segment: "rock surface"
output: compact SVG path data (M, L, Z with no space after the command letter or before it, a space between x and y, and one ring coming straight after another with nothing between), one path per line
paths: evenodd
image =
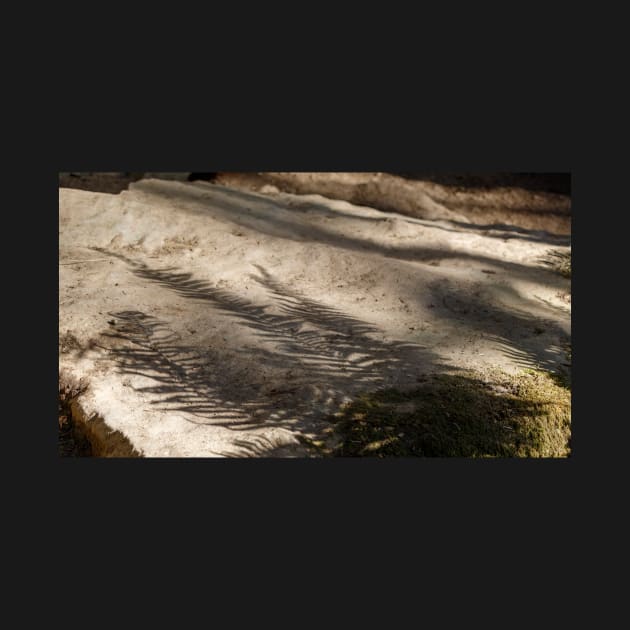
M90 383L78 401L85 418L95 418L145 457L264 457L310 456L301 438L321 439L330 425L326 417L360 392L385 387L413 387L425 373L466 368L517 370L524 366L561 370L570 333L569 281L544 263L552 251L569 250L568 237L508 226L496 230L453 215L435 212L421 219L311 194L290 194L268 184L265 193L208 183L141 179L118 195L63 188L59 190L59 359L61 376Z

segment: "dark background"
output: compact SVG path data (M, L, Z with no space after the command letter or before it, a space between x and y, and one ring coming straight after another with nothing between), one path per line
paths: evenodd
M552 192L567 195L571 195L571 173L469 173L403 172L393 172L389 173L408 179L428 181L455 188L467 188L518 187L534 191ZM72 173L59 173L59 186L111 193L117 193L127 188L130 182L136 181L143 176L143 172L74 172ZM190 181L200 180L211 181L220 173L210 172L190 172L187 178Z

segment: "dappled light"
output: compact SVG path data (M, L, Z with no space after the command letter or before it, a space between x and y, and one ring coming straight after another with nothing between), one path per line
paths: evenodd
M238 327L248 328L261 343L234 344L231 365L222 365L210 346L203 354L198 346L188 346L182 343L165 322L140 311L111 312L107 330L102 332L101 347L108 350L107 360L113 359L121 374L142 377L150 383L137 389L151 395L150 402L162 409L181 412L192 422L221 425L231 429L241 429L261 425L296 425L306 431L317 418L333 411L348 394L366 389L378 389L405 380L412 384L436 358L417 344L379 340L377 328L328 305L307 298L288 288L260 266L252 277L269 291L269 304L255 304L235 294L171 269L153 269L144 264L128 261L134 274L163 286L190 300L205 303L209 309L207 316L210 322L214 312L227 314L235 341L239 340ZM283 388L268 387L255 371L251 376L249 367L263 362L268 367L281 370L288 380ZM294 399L288 409L278 409L278 400ZM268 306L275 303L279 314L269 312Z
M570 188L562 177L551 177L548 190L543 177L462 177L421 174L196 173L158 174L125 173L118 182L114 174L100 174L91 193L89 174L62 174L60 191L59 272L59 362L65 375L89 382L89 389L74 402L87 423L92 417L126 441L125 449L151 457L567 457L570 453L571 322Z

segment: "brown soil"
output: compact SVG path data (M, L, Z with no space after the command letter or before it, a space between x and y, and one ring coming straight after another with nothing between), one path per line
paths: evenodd
M71 407L73 401L81 392L83 388L77 385L74 386L66 384L61 378L59 382L58 401L58 421L59 425L58 442L58 455L62 457L88 457L92 456L92 449L90 443L76 428Z
M560 235L569 235L571 231L570 202L571 174L448 174L338 173L219 173L214 175L211 181L216 184L267 194L276 191L300 194L318 194L330 198L414 217L435 220L443 219L459 222L471 223L481 230L496 225L507 225L528 230L543 231Z
M80 173L68 172L59 174L59 187L79 189L88 191L115 194L127 189L130 183L142 179L143 173L90 172Z

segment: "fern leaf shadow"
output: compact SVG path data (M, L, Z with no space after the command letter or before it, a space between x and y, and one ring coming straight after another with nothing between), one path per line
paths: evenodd
M233 430L247 430L263 427L284 427L316 438L328 425L325 418L343 402L367 388L376 391L404 382L412 384L431 366L436 367L437 359L434 354L415 344L383 339L383 331L330 305L311 299L288 287L259 265L251 278L265 288L270 299L269 304L257 304L239 295L171 267L159 269L100 248L103 253L123 259L137 277L152 282L189 300L209 304L208 323L216 313L229 317L233 325L253 332L255 342L243 347L231 347L229 366L221 352L184 343L167 322L140 311L109 312L110 322L101 335L108 342L109 357L122 375L133 376L136 389L148 397L153 409L183 413L190 422L220 426ZM290 380L270 388L263 375L264 370L294 374Z

